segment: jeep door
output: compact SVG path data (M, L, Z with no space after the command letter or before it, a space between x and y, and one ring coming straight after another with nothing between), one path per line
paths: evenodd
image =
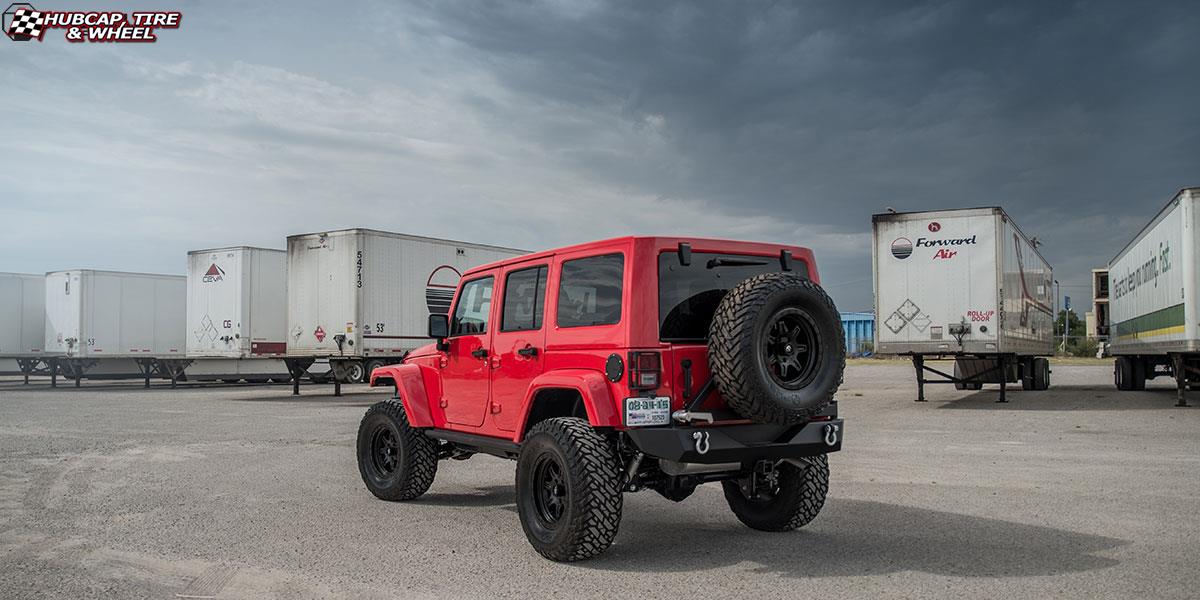
M449 346L441 373L443 393L441 402L447 422L476 428L482 425L487 408L489 396L491 361L489 354L491 343L492 300L495 277L492 272L464 281L451 312L449 337L445 340Z
M547 263L514 265L505 271L500 298L499 321L492 336L492 371L490 412L497 428L506 431L514 431L520 419L520 411L530 384L543 371L545 331L542 320L545 312L546 288L549 269Z

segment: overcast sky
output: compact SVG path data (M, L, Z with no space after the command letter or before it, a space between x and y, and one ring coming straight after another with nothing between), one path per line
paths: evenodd
M1104 264L1180 187L1200 185L1200 6L1193 2L633 2L549 2L332 4L179 2L162 6L183 11L181 29L160 31L157 44L69 44L58 29L39 44L0 41L0 210L5 230L0 271L40 272L73 267L183 273L188 249L240 244L282 247L285 235L357 226L533 249L631 233L701 235L795 243L814 248L824 282L842 310L870 309L870 215L891 206L903 211L1001 204L1027 234L1043 239L1043 251L1078 304L1087 295L1088 268ZM75 10L89 5L65 1L39 9Z

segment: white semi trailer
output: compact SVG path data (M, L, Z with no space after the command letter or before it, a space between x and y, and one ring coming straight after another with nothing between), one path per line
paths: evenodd
M428 315L434 312L446 313L461 273L475 266L527 253L522 250L364 229L343 230L289 236L287 240L287 354L294 370L305 366L299 362L304 357L328 359L338 382L363 382L374 367L400 361L407 352L430 341L427 336Z
M286 351L286 250L238 246L192 251L188 253L187 285L186 374L189 380L208 380L265 382L269 380L284 381L291 377L283 358Z
M60 371L78 381L85 376L91 378L142 376L146 377L172 359L182 359L185 353L185 317L186 283L182 276L91 270L68 270L46 273L45 278L45 351L52 356L52 380ZM160 375L174 379L179 374L158 371Z
M1146 380L1159 376L1170 376L1175 378L1179 405L1186 406L1186 388L1200 384L1200 292L1197 288L1200 264L1200 188L1186 188L1177 193L1157 214L1109 263L1110 298L1110 327L1109 350L1115 357L1114 379L1118 390L1143 390Z
M1054 349L1053 272L1034 244L1000 207L977 208L873 215L873 272L876 319L875 352L911 356L916 371L919 401L924 401L925 383L952 383L959 389L980 389L984 383L1000 383L1000 401L1006 401L1006 384L1020 381L1025 389L1046 390L1050 380L1049 357ZM924 363L927 358L955 360L954 374L946 373Z
M15 273L0 273L0 374L24 374L27 382L30 374L42 372L47 354L44 350L45 296L44 275Z

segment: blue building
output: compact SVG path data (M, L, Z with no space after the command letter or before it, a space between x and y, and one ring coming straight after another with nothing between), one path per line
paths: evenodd
M858 356L869 355L873 353L875 317L874 313L868 312L840 312L845 338L846 353L851 356Z

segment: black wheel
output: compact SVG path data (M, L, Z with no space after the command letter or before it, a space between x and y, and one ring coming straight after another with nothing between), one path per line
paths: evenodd
M1031 360L1032 368L1032 388L1030 389L1041 391L1047 390L1050 385L1050 368L1048 359L1044 357L1036 357Z
M781 272L758 275L742 282L729 291L719 304L709 330L708 358L716 384L729 407L751 420L767 423L792 424L806 420L829 404L841 382L845 363L845 344L839 313L829 296L815 283L794 273Z
M517 466L516 485L518 511L525 534L536 551L545 558L556 561L575 561L596 556L610 546L617 532L622 511L621 468L612 445L585 421L578 418L553 418L541 422L533 427L522 446Z
M759 489L750 489L749 480L722 482L725 497L731 509L741 522L751 528L763 531L790 531L805 525L814 519L823 507L828 490L829 469L826 455L779 462L769 476L756 475L760 482Z
M368 409L360 424L357 441L358 466L363 480L369 490L378 498L395 501L414 499L426 492L434 480L437 469L437 453L436 442L410 426L402 405L397 399L378 403Z

